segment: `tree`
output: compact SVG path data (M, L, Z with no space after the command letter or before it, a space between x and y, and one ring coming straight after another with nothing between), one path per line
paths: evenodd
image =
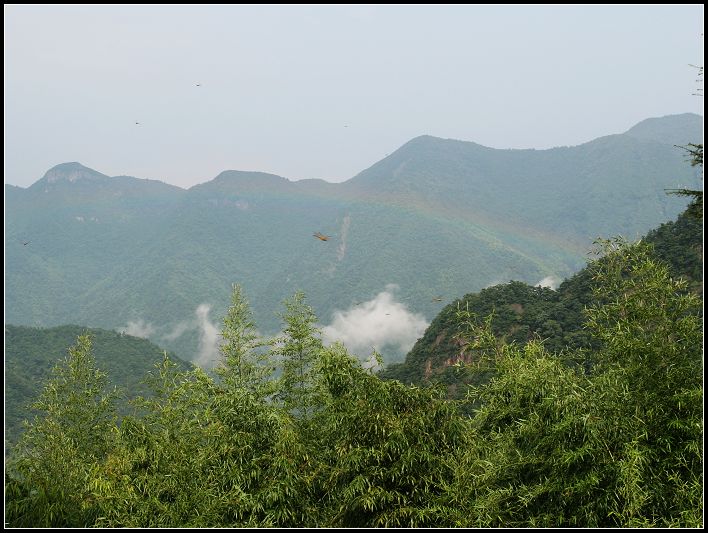
M96 367L92 351L91 338L87 335L78 336L76 345L70 348L68 357L53 368L51 377L37 401L31 406L41 413L28 426L16 448L14 458L8 463L6 482L6 518L12 526L41 527L87 527L94 523L98 509L90 484L91 478L105 459L113 443L115 424L115 392L107 391L107 375Z
M155 372L149 374L146 381L150 389L149 396L135 399L136 415L123 417L115 448L95 481L97 496L100 502L102 513L96 525L102 527L172 527L189 524L190 520L199 517L193 511L201 505L207 504L215 497L208 487L198 490L203 474L199 453L208 443L204 428L208 421L203 419L206 383L212 379L199 369L192 372L180 372L165 354L163 361L157 364Z
M237 527L290 526L302 523L303 518L297 511L303 503L284 490L284 483L304 477L297 463L282 476L283 458L290 456L299 444L298 438L293 439L289 417L270 397L274 390L267 353L258 350L266 344L257 335L248 304L239 285L233 285L232 302L224 319L221 350L224 358L217 369L218 379L197 368L189 372L178 372L175 365L166 357L149 379L152 395L137 402L138 416L126 418L121 427L119 445L100 481L103 515L100 525L111 527Z
M445 400L443 388L428 388L408 387L396 381L384 381L362 368L360 362L348 355L343 346L333 345L325 350L320 361L318 374L324 394L322 407L315 415L318 443L319 472L315 472L315 482L321 495L318 501L323 524L333 527L432 527L441 525L440 514L434 504L435 497L441 494L452 475L449 458L457 446L462 445L466 423L458 412L456 403Z
M703 195L703 191L683 188L681 189L674 189L667 191L671 194L675 194L683 196L688 196L694 198L689 207L689 211L698 218L702 219ZM678 146L683 149L688 153L691 166L698 166L703 167L703 143L698 144L690 143L687 146ZM703 66L690 65L698 70L697 80L698 84L703 82L703 74L704 70ZM694 95L703 97L703 89L701 86Z
M267 395L271 390L269 379L273 369L269 364L268 352L257 351L266 344L258 337L248 302L244 296L240 285L234 284L232 288L231 304L224 319L224 326L221 334L223 342L220 348L223 358L221 366L217 368L218 375L222 378L224 386L229 389L243 388L259 396Z
M282 361L282 373L278 386L278 396L286 409L298 418L305 420L311 415L313 409L318 402L315 384L315 366L324 346L318 336L319 330L315 327L316 317L311 307L306 303L303 291L298 291L289 299L284 302L285 310L282 316L284 323L284 331L274 352L277 357Z
M454 462L455 480L439 500L449 522L457 526L557 527L700 526L702 510L702 398L700 298L685 291L685 282L671 280L667 267L652 258L650 247L643 243L632 245L616 240L603 243L604 256L592 264L596 303L589 309L587 326L600 343L589 372L564 364L562 359L549 355L538 341L522 347L497 343L488 326L473 326L467 335L472 345L487 357L496 372L488 383L472 389L470 400L479 406L472 419L468 445L460 448Z
M674 194L682 196L688 196L693 199L687 210L696 217L702 220L703 212L703 191L683 188L680 189L670 189L666 191L670 194ZM703 166L703 143L699 144L689 143L687 146L678 146L683 149L688 153L691 166Z
M700 297L686 290L686 280L672 280L667 266L653 259L651 247L642 242L632 245L617 241L604 241L605 257L595 263L597 284L596 297L605 304L590 309L588 326L604 345L597 358L597 374L594 379L595 399L593 406L605 438L605 446L611 456L616 482L610 512L621 525L645 525L696 526L701 524L702 464L702 303Z

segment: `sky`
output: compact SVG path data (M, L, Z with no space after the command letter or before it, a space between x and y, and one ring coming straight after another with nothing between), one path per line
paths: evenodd
M703 114L703 98L693 96L699 87L695 65L703 65L703 5L673 6L316 6L190 6L6 5L4 9L4 182L25 187L40 179L52 166L74 160L105 174L155 179L185 188L208 181L226 169L271 172L292 180L316 178L337 182L352 178L419 134L470 141L496 148L544 148L580 144L604 135L620 133L646 118L689 112Z

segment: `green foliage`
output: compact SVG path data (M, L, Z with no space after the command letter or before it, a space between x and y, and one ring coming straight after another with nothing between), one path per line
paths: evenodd
M101 436L88 432L72 418L65 421L64 440L43 439L43 451L64 469L45 483L53 489L53 502L38 501L36 485L41 478L25 473L37 470L37 464L21 458L5 477L12 524L118 527L241 527L404 526L436 524L438 509L430 506L431 495L440 494L453 475L447 460L464 437L465 421L439 390L409 388L395 382L384 382L364 368L339 345L323 348L314 325L316 318L300 292L285 303L285 333L270 352L282 358L281 379L270 383L267 372L237 373L252 362L250 349L256 342L241 291L233 290L234 304L224 324L224 361L218 382L201 370L183 371L166 356L147 380L149 395L134 401L135 414L124 417L120 426L105 421L94 428ZM62 461L55 461L68 449L74 452ZM91 406L85 401L73 403L85 410ZM29 432L26 442L35 442L35 432ZM41 519L41 513L49 513L51 519ZM254 376L259 375L263 383L257 385ZM73 442L82 435L91 439Z
M489 382L471 390L469 401L480 406L471 421L470 445L460 450L453 464L457 467L455 481L440 499L450 521L457 526L556 527L700 526L701 522L702 453L702 403L700 299L685 292L685 282L671 280L667 267L654 261L647 244L628 245L615 241L608 244L606 255L592 265L597 303L590 309L588 326L601 345L590 374L568 366L545 351L538 341L522 346L498 344L489 327L472 326L468 333L496 372Z
M393 381L383 381L365 370L340 346L335 345L324 351L320 373L326 393L325 408L317 414L319 452L325 464L320 481L327 497L323 502L325 523L331 527L426 527L438 525L438 513L431 503L434 497L441 493L452 472L447 462L453 451L463 442L465 422L459 415L455 404L444 400L444 394L442 390L410 388Z
M588 333L583 329L584 309L591 299L590 277L588 272L582 271L560 285L559 291L541 287L532 287L522 282L514 281L485 289L477 294L470 294L448 305L433 321L422 338L418 340L403 364L390 366L379 374L383 379L397 379L403 382L421 385L430 382L448 381L450 396L458 398L464 396L464 388L458 385L478 384L487 377L482 374L457 373L453 376L447 369L461 361L468 363L475 362L475 352L468 350L469 340L460 334L460 316L457 310L461 309L469 311L468 320L475 321L475 317L492 316L490 326L494 335L507 342L521 344L540 338L548 350L557 353L571 349L590 348L595 344Z
M702 303L698 295L686 292L686 281L672 279L666 266L653 260L649 247L641 243L631 246L606 241L607 257L597 263L598 296L607 303L590 311L589 327L603 342L603 348L597 356L597 388L605 393L597 404L599 416L605 425L609 448L615 452L614 462L619 471L619 486L615 493L615 508L612 512L622 524L633 525L648 521L658 525L700 523L700 508L691 505L699 501L702 482L702 455L699 447L702 437Z
M692 198L689 211L693 214L695 218L702 220L703 198L703 191L699 190L684 188L674 189L669 190L669 194L676 194L680 196L687 196ZM690 143L685 146L681 146L689 155L691 166L703 166L703 144L698 144Z
M315 326L316 317L311 307L306 304L303 291L297 291L292 298L284 302L285 310L282 316L284 323L283 335L279 339L273 353L282 360L282 374L279 380L277 397L287 411L291 412L301 419L308 419L318 401L315 394L315 366L323 348L322 341L317 336L319 332Z
M389 366L378 374L385 379L396 379L404 383L419 384L440 382L448 385L449 397L460 398L464 395L464 385L481 383L488 375L449 371L450 367L460 361L473 362L474 354L465 351L466 341L460 338L458 308L466 309L478 318L493 315L491 325L494 335L507 341L522 344L540 338L548 351L567 356L574 350L599 350L602 341L585 327L587 308L598 303L598 296L593 293L593 270L588 266L566 280L554 291L547 288L535 287L516 281L491 287L476 293L469 294L445 307L414 346L403 363ZM668 222L649 232L644 241L652 246L651 254L668 265L672 276L683 279L688 283L686 289L699 294L702 289L702 252L703 240L702 221L694 216L691 205L675 221ZM584 356L580 355L574 358L582 363Z
M12 459L6 467L6 480L9 473L12 479L7 485L6 522L15 527L46 527L89 526L96 520L97 506L87 481L103 461L113 444L115 417L115 393L107 392L107 375L96 368L89 335L78 336L76 345L69 349L69 356L52 370L52 376L45 386L43 392L33 406L40 414L31 422L16 448Z
M674 221L664 224L652 231L646 236L645 241L653 245L655 256L668 265L673 276L685 279L688 283L690 289L697 293L702 291L702 275L703 263L702 259L703 237L703 226L702 219L695 215L693 204Z
M42 383L51 377L51 370L75 342L78 336L88 333L92 339L92 351L99 366L107 371L110 383L126 393L128 399L147 392L140 382L155 363L163 359L163 350L144 339L100 329L89 329L77 326L64 326L44 329L5 325L5 431L6 446L10 449L22 433L22 421L35 415L30 407L42 390ZM117 404L119 412L124 414L128 412L127 402L121 397ZM189 364L172 356L182 369L190 368Z
M340 345L324 346L315 327L316 317L301 291L285 302L283 335L269 344L259 338L240 286L234 286L222 333L222 360L215 377L199 369L183 370L165 355L145 381L148 393L133 402L134 411L117 425L112 395L105 392L106 375L96 369L88 338L80 337L64 366L58 366L35 407L44 415L33 422L15 450L6 470L6 520L13 526L134 527L702 527L702 301L690 287L692 265L667 265L656 257L672 252L671 238L690 248L702 232L691 220L682 218L650 235L647 242L629 245L619 239L602 242L601 257L554 291L517 282L492 287L446 307L423 338L429 347L452 350L441 372L432 366L434 351L413 350L428 386L420 388L381 378L365 368Z
M223 342L219 348L223 356L222 365L216 370L226 387L236 389L243 388L257 395L268 394L262 389L269 384L268 379L273 370L269 365L269 356L262 351L257 351L266 344L257 335L248 302L242 292L241 285L235 284L232 288L232 302L223 321L224 325L222 335Z
M250 527L276 524L268 513L271 506L269 499L275 479L270 476L273 458L283 451L279 449L281 420L275 408L245 388L219 386L200 369L187 373L176 372L170 361L166 360L153 378L154 396L139 405L146 415L140 418L128 418L122 423L118 445L96 484L103 513L97 524L106 527Z
M473 418L468 447L460 449L454 463L456 476L443 501L455 526L490 527L554 527L573 525L593 526L592 514L583 508L595 501L594 482L586 467L593 462L586 449L588 441L583 428L582 394L586 381L581 374L565 366L558 358L548 354L539 342L532 342L523 347L504 345L496 348L493 356L495 375L488 384L472 389L469 401L481 406Z

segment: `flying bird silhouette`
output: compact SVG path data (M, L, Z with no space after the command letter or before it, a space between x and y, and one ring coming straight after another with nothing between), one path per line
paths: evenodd
M25 242L23 242L24 247L25 246L29 244L31 242L29 241Z
M135 123L136 125L140 125L140 124L137 120Z
M196 84L197 88L198 87L202 85L199 83Z
M313 234L313 236L323 241L325 241L329 240L330 237L322 234L319 232L317 232Z

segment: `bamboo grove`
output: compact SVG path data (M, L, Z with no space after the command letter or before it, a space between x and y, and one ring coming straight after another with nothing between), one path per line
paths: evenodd
M338 344L325 346L318 335L315 315L300 292L284 303L282 334L273 340L259 337L247 301L237 284L223 326L220 364L212 372L179 370L167 357L146 379L151 392L133 402L132 414L117 416L117 391L109 389L106 374L96 367L89 336L80 336L65 361L57 365L34 406L40 414L29 424L6 464L6 525L21 527L561 527L702 526L702 300L656 258L649 244L614 241L600 242L601 256L591 263L596 304L587 308L585 328L599 348L547 351L541 338L525 344L506 344L492 334L487 319L459 309L460 337L473 363L456 365L459 374L482 373L487 377L458 400L447 399L443 388L406 386L397 381L381 379Z

